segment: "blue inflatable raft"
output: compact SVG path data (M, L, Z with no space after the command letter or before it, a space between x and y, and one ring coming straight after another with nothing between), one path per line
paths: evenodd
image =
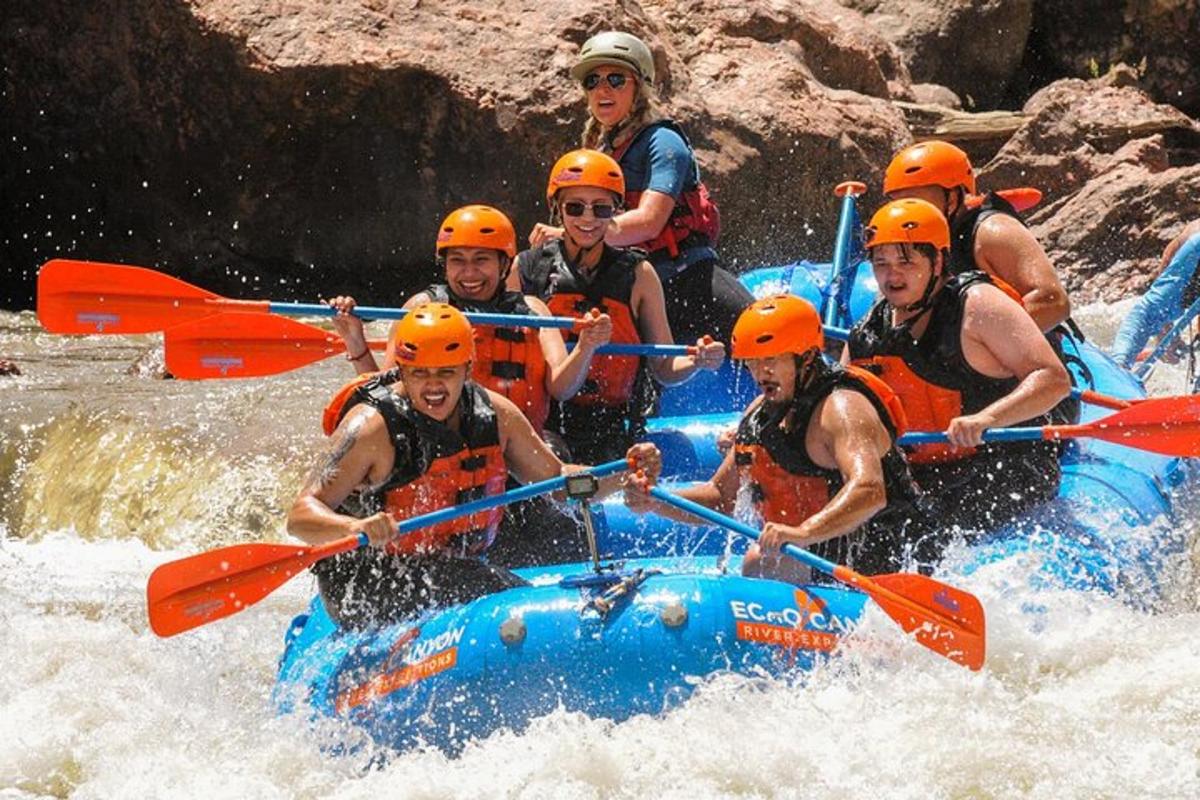
M318 600L292 627L280 668L275 698L283 710L345 718L366 730L378 743L400 749L426 743L452 751L467 741L505 727L520 729L532 719L561 707L618 720L640 713L657 713L687 698L702 677L726 670L744 674L806 669L833 650L860 617L868 599L858 591L829 585L797 586L740 577L738 553L745 547L721 530L681 525L650 516L634 517L618 502L594 507L600 552L621 562L598 574L588 563L518 571L535 585L503 592L411 622L363 633L338 631ZM1025 521L990 534L955 571L965 575L987 563L1034 551L1041 556L1038 579L1059 585L1112 592L1137 584L1150 597L1164 560L1184 546L1172 525L1172 492L1191 478L1188 462L1092 440L1081 440L1066 449L1060 498ZM651 422L652 437L665 454L665 472L678 480L707 479L721 460L715 437L732 426L755 391L749 377L731 367L664 393L661 417ZM788 290L832 310L825 321L845 326L869 307L876 289L868 266L854 262L839 271L850 279L830 281L831 266L804 263L755 271L743 279L757 296ZM1126 399L1143 396L1140 384L1095 348L1081 343L1076 352L1086 369L1074 374L1079 386ZM1084 406L1085 422L1110 412Z

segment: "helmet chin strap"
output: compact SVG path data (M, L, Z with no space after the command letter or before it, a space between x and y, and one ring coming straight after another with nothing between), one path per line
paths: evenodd
M906 326L910 327L931 308L931 302L936 285L939 279L936 268L933 268L921 297L918 301L906 306L892 306L898 310L908 313L917 313L916 317L911 318L898 327Z
M794 356L796 367L795 389L793 399L817 381L824 371L825 364L820 351L814 347L802 354L798 354Z
M564 238L577 248L578 252L574 258L570 256L569 252L565 253L568 261L573 267L578 267L599 248L603 248L604 244L604 239L602 238L594 244L588 247L582 245L572 237L564 225Z

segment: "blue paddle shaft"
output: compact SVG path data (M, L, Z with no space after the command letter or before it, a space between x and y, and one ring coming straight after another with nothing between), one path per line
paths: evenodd
M684 345L617 343L608 343L597 348L596 353L602 355L617 355L658 357L673 356L683 356L690 355L690 348ZM572 342L567 344L568 351L574 349L576 343Z
M610 343L598 348L596 353L604 355L670 356L692 355L692 346L655 344ZM825 327L825 334L828 338L838 341L846 341L848 337L848 330L834 327ZM567 343L568 350L573 349L575 343Z
M822 313L823 322L828 326L832 326L839 320L841 288L847 277L854 226L857 221L856 197L848 191L843 197L829 279L825 288L825 303Z
M546 327L551 328L572 329L576 323L576 319L565 317L551 317L536 315L518 315L472 312L468 312L464 314L472 324L502 326ZM289 316L316 316L331 317L336 316L337 311L328 305L284 302L269 302L268 307L269 312ZM409 309L382 307L356 306L352 313L360 318L373 319L401 319L409 313Z
M1008 442L1042 440L1046 438L1044 434L1044 429L1040 427L1018 427L1016 428L998 428L985 431L982 438L986 442ZM926 444L948 443L949 439L945 432L913 432L902 435L897 441L898 445L907 446Z
M735 519L707 507L681 497L656 486L650 489L650 494L661 501L715 524L746 536L755 541L759 539L760 531ZM783 546L782 551L805 564L832 576L837 565L793 544L789 543Z
M501 494L483 498L403 520L397 524L397 532L402 534L478 512L545 494L565 488L567 476L558 476L508 491ZM589 468L583 471L597 478L605 477L630 468L628 462L623 458ZM367 546L369 539L365 533L359 532L357 548Z

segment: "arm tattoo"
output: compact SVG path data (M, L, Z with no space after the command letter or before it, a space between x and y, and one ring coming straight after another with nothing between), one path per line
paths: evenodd
M321 491L331 483L337 475L342 461L357 442L361 425L356 423L348 426L322 455L311 472L306 482L306 489L313 493Z

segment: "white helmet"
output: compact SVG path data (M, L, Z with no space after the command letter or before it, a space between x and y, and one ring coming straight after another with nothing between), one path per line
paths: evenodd
M598 33L587 40L581 49L579 60L570 72L572 78L577 81L582 81L589 71L598 66L609 65L624 67L633 70L643 82L653 84L655 76L655 70L653 56L647 45L637 37L628 33L613 31Z

